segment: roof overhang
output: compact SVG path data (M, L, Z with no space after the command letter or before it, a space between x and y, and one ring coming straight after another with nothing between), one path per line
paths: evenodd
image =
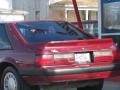
M0 9L0 14L18 14L25 15L29 13L26 11L15 10L11 9L12 10L4 9Z
M98 4L98 0L76 0L78 5L92 5L90 6L94 5L97 6ZM62 4L67 5L72 4L72 0L49 0L49 5L58 4Z
M51 5L62 1L64 0L49 0L49 5Z

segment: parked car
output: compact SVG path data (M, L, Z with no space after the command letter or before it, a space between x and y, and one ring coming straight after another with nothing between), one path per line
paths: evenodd
M101 90L102 88L103 83L103 79L108 77L116 75L120 73L114 72L119 70L120 68L120 60L116 60L114 63L114 53L116 49L116 47L112 40L113 39L97 39L95 38L91 35L77 28L73 25L67 22L61 21L31 21L27 22L23 22L1 23L0 24L0 72L1 86L2 90L39 90L38 86L58 86L56 85L64 86L68 86L77 87L77 90L81 90L80 87L84 87L88 86L89 88L85 90Z

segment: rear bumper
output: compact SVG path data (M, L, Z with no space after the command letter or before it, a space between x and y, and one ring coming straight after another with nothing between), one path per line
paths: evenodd
M112 71L116 71L120 70L120 64L110 64L112 65L107 65L103 66L105 65L99 66L101 65L97 66L93 66L85 67L80 67L66 68L51 68L53 69L49 68L36 68L27 70L23 70L19 73L23 76L49 76L64 75L79 74L88 73L101 72Z
M79 81L83 82L84 81L90 81L94 80L103 79L116 76L116 75L120 75L120 72L113 72L109 71L107 72L102 72L90 73L78 74L64 75L50 76L23 76L23 78L26 82L27 83L31 85L52 85L64 83L64 84L68 84L72 82L74 82L74 83Z
M120 64L111 64L113 65L103 66L84 68L76 68L60 69L43 69L39 70L41 69L31 72L28 73L30 74L26 73L28 74L23 76L23 77L27 82L28 83L34 85L32 84L37 85L41 85L54 83L59 82L65 82L78 81L83 80L98 79L106 78L118 75L119 74L120 76Z
M61 69L44 69L44 71L45 75L52 76L60 75L64 75L77 74L90 73L99 72L112 71L120 70L120 64L112 64L114 65L102 66L89 67L85 68L75 68ZM40 72L39 69L38 72ZM39 73L38 74L39 76Z

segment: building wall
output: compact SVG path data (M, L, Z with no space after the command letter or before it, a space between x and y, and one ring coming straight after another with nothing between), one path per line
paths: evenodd
M65 10L64 5L57 6L53 5L54 6L49 6L49 19L56 20L65 20Z
M50 18L52 19L59 20L59 19L61 20L65 20L70 22L74 22L76 21L76 17L75 12L73 6L72 0L49 0L52 2L50 6L51 7L53 8L49 8L50 10ZM82 20L97 20L97 9L98 5L97 4L97 0L77 0L77 2L80 14ZM53 3L54 2L56 3Z
M90 6L94 6L98 4L97 1L99 0L76 0L78 5L85 5ZM55 3L62 4L70 4L71 6L72 0L50 0L50 4L57 4Z
M49 5L48 7L49 2L48 1L50 0L13 0L13 9L25 11L29 12L27 13L29 14L25 16L25 20L39 20L48 19L49 8L48 10Z
M25 16L25 20L44 20L48 19L61 20L76 21L75 12L74 14L73 7L65 7L65 5L72 5L72 4L73 3L69 2L73 0L58 0L57 1L59 1L59 2L55 4L49 5L51 0L7 0L3 0L3 3L9 2L10 3L5 4L11 9L11 6L13 10L27 11L28 13L27 15L23 15ZM97 0L84 0L86 1L81 0L77 0L78 2L78 6L81 6L94 7L94 4L96 7ZM94 19L96 17L96 13L92 13L91 16L92 15L91 19ZM85 20L87 20L83 18L88 15L84 14L84 11L83 14L81 14L82 19ZM66 4L65 1L68 1L68 3ZM54 0L52 1L56 1L57 0ZM90 15L88 16L89 18L90 16ZM12 1L12 4L11 2Z
M10 9L8 10L12 9L12 0L1 0L0 3L0 9Z
M54 5L52 6L50 6L49 11L50 11L49 14L49 18L55 20L65 20L71 22L76 22L77 20L76 21L76 16L73 6L66 6L64 5L60 7L58 4L58 6ZM97 12L98 13L97 11L97 7L86 7L83 6L79 7L79 9L80 15L82 20L97 20L97 14L98 16Z
M24 20L24 13L22 12L16 11L18 10L14 10L12 6L14 6L12 4L12 0L1 0L0 5L0 22L14 21L19 21Z

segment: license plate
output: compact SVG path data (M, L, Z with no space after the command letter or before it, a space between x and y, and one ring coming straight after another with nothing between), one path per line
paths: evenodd
M78 53L80 54L75 54L75 61L78 63L87 63L91 62L90 55L90 53Z

